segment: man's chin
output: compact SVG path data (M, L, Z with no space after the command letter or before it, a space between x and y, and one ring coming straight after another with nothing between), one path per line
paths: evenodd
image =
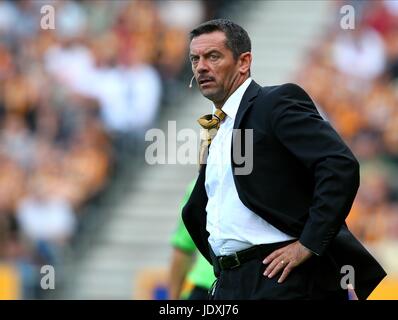
M205 89L201 90L202 95L206 98L212 101L217 101L218 95L219 97L219 92L213 89L214 90L208 89Z

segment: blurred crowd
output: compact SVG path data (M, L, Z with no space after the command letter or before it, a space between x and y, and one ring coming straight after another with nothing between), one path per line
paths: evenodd
M186 65L187 35L189 30L206 18L214 16L225 1L130 1L84 0L80 1L0 0L0 262L15 262L21 269L22 278L29 279L38 274L34 267L46 264L61 265L63 252L78 228L80 209L105 188L116 165L122 156L138 148L144 132L156 121L167 92L178 93L179 77ZM51 4L54 14L55 29L51 29L51 10L44 8ZM34 294L25 287L24 297L33 298ZM36 281L24 281L24 283L40 283Z
M361 186L348 220L351 229L357 237L371 247L383 242L398 242L398 1L336 1L334 5L336 9L336 19L329 33L313 47L304 66L300 72L298 81L310 94L318 104L319 108L351 147L361 164ZM349 4L355 9L355 29L341 29L340 19L344 16L340 13L340 7Z

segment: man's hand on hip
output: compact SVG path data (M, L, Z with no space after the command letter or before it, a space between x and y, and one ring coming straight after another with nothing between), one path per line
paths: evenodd
M278 274L281 271L283 271L277 283L282 283L293 269L301 264L312 256L313 254L310 250L305 247L298 241L292 243L273 252L264 259L263 263L268 265L264 273L264 276L268 276L268 278L271 278Z

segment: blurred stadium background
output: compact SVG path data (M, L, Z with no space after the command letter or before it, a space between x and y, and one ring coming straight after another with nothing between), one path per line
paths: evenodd
M196 89L188 90L191 74L188 58L188 31L200 22L217 17L231 18L246 28L252 39L254 59L253 78L265 86L291 81L297 82L308 91L324 114L344 138L361 162L361 186L348 221L353 232L381 262L389 274L370 298L377 299L398 299L398 1L258 1L216 0L170 1L158 0L112 1L90 0L74 1L0 0L0 299L161 299L167 297L166 277L171 251L169 239L177 223L180 201L187 185L197 174L197 165L174 164L150 166L145 161L145 131L153 127L168 130L168 120L177 121L177 129L190 128L197 130L196 118L212 108ZM55 30L44 30L40 28L41 6L49 4L55 8ZM355 30L342 30L340 8L347 3L355 8ZM55 269L55 290L43 290L40 286L42 265L52 265ZM169 133L169 139L175 139L175 133Z

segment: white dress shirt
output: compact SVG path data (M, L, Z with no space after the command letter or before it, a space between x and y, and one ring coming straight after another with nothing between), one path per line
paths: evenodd
M243 250L254 245L279 242L294 239L276 228L257 215L245 206L239 198L233 178L231 162L231 148L233 127L237 111L242 98L245 92L252 80L249 77L229 98L221 109L227 114L210 146L206 170L205 187L208 198L208 202L206 207L207 215L207 224L206 229L210 233L209 242L214 252L218 256L231 254L238 251Z

